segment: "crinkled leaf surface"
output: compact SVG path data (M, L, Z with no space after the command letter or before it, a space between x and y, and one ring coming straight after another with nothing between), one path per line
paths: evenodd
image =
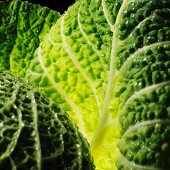
M5 69L9 69L15 74L20 76L24 76L27 69L32 58L33 58L33 54L36 49L39 45L40 42L44 36L49 30L53 24L57 21L60 15L58 12L49 9L49 8L39 6L41 5L32 4L27 2L23 2L19 0L14 0L12 1L0 1L0 67Z
M169 116L170 114L170 46L170 4L168 0L143 0L139 1L135 0L111 0L82 0L75 3L60 19L52 28L47 36L44 37L45 32L40 29L47 30L51 27L42 24L48 20L46 16L51 16L49 20L49 24L53 23L54 16L58 16L58 14L51 15L46 15L49 10L39 7L18 1L0 1L1 5L0 12L1 16L0 21L0 58L1 68L10 69L14 73L18 75L23 75L33 57L32 55L39 44L40 39L42 41L34 56L34 58L27 73L27 78L34 84L38 86L67 112L77 124L82 133L87 137L91 145L91 149L97 168L103 170L116 169L116 159L118 169L139 169L164 170L169 168L170 161L168 157L170 150L169 142L170 138ZM16 130L10 132L12 136L16 136L20 133L22 124L19 117ZM12 142L2 156L2 160L16 143ZM10 162L9 166L14 165L14 170L16 165L12 158L6 162ZM43 17L38 17L41 13ZM31 10L34 6L35 10Z
M170 152L170 146L168 141L170 140L170 122L169 118L170 114L170 15L170 4L169 0L123 0L83 0L77 2L62 16L45 37L36 51L35 56L27 73L27 78L34 84L38 86L42 89L57 103L68 113L77 124L82 133L88 138L97 168L101 170L117 169L115 163L118 159L117 165L118 169L145 169L155 170L166 169L170 167L170 158L167 156Z
M78 131L76 127L72 123L66 113L50 100L42 95L38 91L28 84L26 80L17 78L6 72L0 72L0 149L0 169L7 170L26 170L30 169L39 170L59 170L57 169L66 170L85 170L89 169L90 170L94 169L87 142Z
M89 2L83 1L82 2L78 2L72 7L68 11L50 31L50 32L44 39L40 46L36 51L36 55L27 74L27 77L33 84L38 85L56 102L61 105L63 109L70 114L72 118L77 124L81 132L92 142L91 147L94 151L98 151L95 155L101 155L97 161L102 164L100 168L111 168L115 160L117 149L115 146L116 142L119 138L119 134L115 134L114 129L118 128L111 125L117 124L117 114L105 114L110 112L108 107L108 101L104 102L106 94L106 90L108 82L108 77L112 44L112 32L107 20L106 19L100 2L92 1L89 6ZM118 7L116 7L114 16L115 14L116 16ZM95 131L99 123L99 130ZM110 156L106 160L106 153ZM112 23L114 23L114 19L110 18ZM100 154L105 152L104 157ZM116 5L120 6L119 1Z

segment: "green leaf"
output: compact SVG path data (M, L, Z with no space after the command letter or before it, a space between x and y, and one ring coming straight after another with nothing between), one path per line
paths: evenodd
M120 137L117 129L118 129L117 113L108 107L108 100L106 94L107 89L110 58L112 46L112 32L110 26L114 21L109 21L109 15L106 21L106 16L109 12L100 7L102 3L91 2L89 7L88 2L84 1L82 3L78 2L72 7L68 11L50 31L50 33L46 36L38 49L37 49L35 57L27 74L27 77L33 84L38 85L56 102L61 105L64 110L67 111L72 118L78 125L80 130L88 139L91 143L92 152L97 165L100 164L99 168L106 169L114 167L112 162L116 161L117 157L114 153L118 152L116 144ZM106 3L102 6L106 8ZM120 6L119 1L116 5ZM105 154L109 155L107 159ZM115 15L117 15L115 8ZM110 17L112 14L110 10ZM93 24L98 22L100 24Z
M39 5L33 4L27 2L23 2L19 0L14 0L12 1L0 1L0 58L0 67L4 69L9 69L15 74L20 76L24 76L26 71L29 66L31 60L32 60L34 52L39 45L40 42L43 38L45 34L49 31L51 27L58 19L60 15L58 12L50 10L49 8L43 7Z
M144 0L140 1L134 0L84 0L78 1L72 6L68 10L56 23L59 14L46 8L38 6L15 0L11 2L7 1L0 1L0 38L0 65L2 68L9 69L15 74L25 76L25 71L27 79L44 91L52 100L63 108L70 116L90 143L92 153L97 169L103 170L124 169L141 170L139 169L164 170L170 168L170 158L166 155L170 155L170 147L169 143L170 137L169 125L170 109L170 6L169 0ZM20 132L20 119L18 119L17 130L10 134L17 136ZM16 143L9 143L9 148L12 148ZM41 28L36 35L36 28ZM38 15L42 13L43 19ZM48 17L52 18L46 23Z
M82 0L75 3L58 21L51 29L40 44L35 54L27 73L27 78L35 85L44 90L47 95L57 103L61 105L69 114L79 127L80 131L85 135L90 143L92 154L94 158L97 169L108 170L116 169L116 161L118 169L167 169L169 166L169 158L166 156L170 151L168 143L169 138L167 130L169 127L169 115L170 99L169 95L170 79L170 23L169 19L170 15L170 5L168 0L161 1L155 0L146 0L140 1L132 0L128 1L114 0ZM148 140L140 136L142 132L149 130L151 135L161 138L161 142L154 137L150 136ZM158 123L162 131L154 133ZM133 144L139 145L143 146L133 150ZM132 133L138 136L126 140ZM152 148L154 145L159 146L157 150ZM162 134L166 134L164 139L159 136Z
M0 149L0 169L12 169L10 170L27 169L49 170L60 169L79 169L84 170L88 169L90 170L94 169L91 157L89 151L89 146L87 142L78 131L74 124L71 121L67 114L53 102L43 95L36 89L29 85L27 81L13 76L7 72L0 71Z

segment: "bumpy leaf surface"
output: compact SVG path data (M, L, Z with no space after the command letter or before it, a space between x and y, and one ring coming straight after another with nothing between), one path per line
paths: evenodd
M40 42L44 36L49 30L53 24L57 21L60 15L57 12L45 7L41 7L40 5L32 4L18 0L11 1L0 1L0 67L5 69L9 69L16 74L20 76L24 76L25 72L28 67L30 62L33 57L34 52L39 45Z
M89 151L89 146L86 141L78 131L66 113L58 107L50 100L42 95L38 91L28 84L26 80L17 78L6 72L0 72L0 169L5 170L60 170L92 170L94 169L91 157Z
M44 38L36 52L35 57L27 73L27 78L34 84L38 86L42 89L72 117L79 127L82 133L87 137L90 142L93 156L98 169L103 170L109 170L117 169L115 164L116 160L118 169L142 169L153 170L168 169L170 166L170 158L166 155L170 154L170 145L168 141L170 140L170 19L170 0L123 0L83 0L77 2L58 20L57 24L53 26L48 35Z

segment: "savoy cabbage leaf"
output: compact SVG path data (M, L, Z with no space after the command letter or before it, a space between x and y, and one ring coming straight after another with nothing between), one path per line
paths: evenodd
M164 0L77 0L75 4L69 8L67 12L57 21L59 15L54 11L24 2L15 0L0 2L0 43L0 66L6 69L10 69L13 73L19 76L25 76L30 82L44 91L53 101L59 105L67 112L77 125L79 129L88 140L90 144L92 154L96 165L96 169L103 170L123 169L128 170L168 170L170 166L170 158L166 155L170 154L170 69L170 1ZM69 123L63 124L70 130ZM37 26L40 29L36 35ZM14 161L10 158L9 162L14 163ZM76 163L77 158L72 157ZM72 162L69 157L68 162ZM39 14L43 14L41 18ZM41 32L42 27L44 31Z
M41 7L40 5L32 4L27 2L23 2L20 0L8 0L6 1L0 1L0 67L4 69L10 69L14 73L20 76L24 76L27 69L32 58L33 58L33 54L36 49L46 33L50 30L51 26L57 21L60 15L59 13L50 9L46 7Z
M58 21L51 29L45 37L36 51L30 67L27 71L27 78L35 85L44 90L46 94L64 109L69 114L79 127L80 130L88 140L90 142L91 150L97 169L101 170L124 169L145 169L158 170L170 168L170 158L167 156L170 152L170 147L169 143L170 137L170 56L170 2L167 0L105 0L82 0L76 2Z
M0 149L0 169L7 170L54 170L58 169L65 170L93 170L94 168L91 156L90 157L89 146L87 142L78 131L78 130L64 111L46 97L41 94L38 90L34 88L24 79L20 79L6 72L0 71Z

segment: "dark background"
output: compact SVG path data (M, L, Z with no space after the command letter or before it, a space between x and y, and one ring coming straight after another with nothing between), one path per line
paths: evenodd
M39 4L42 6L44 6L49 7L49 8L57 11L61 13L62 15L67 9L67 8L75 2L75 0L27 0L27 1L32 3Z

